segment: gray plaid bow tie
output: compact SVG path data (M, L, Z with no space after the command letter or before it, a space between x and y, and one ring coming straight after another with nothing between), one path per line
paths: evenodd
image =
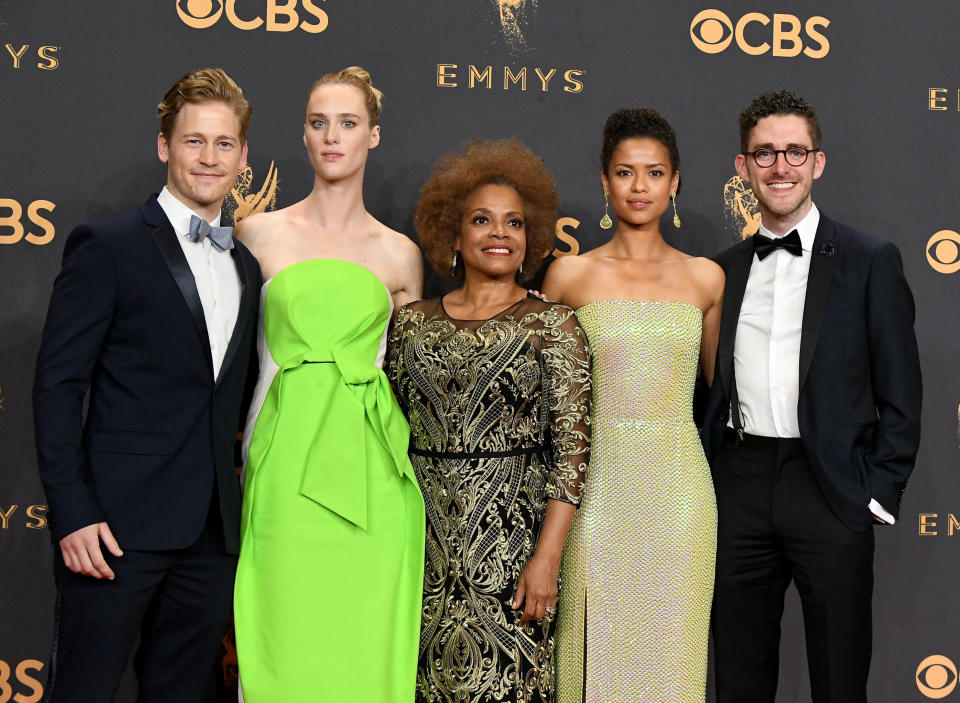
M209 237L213 245L220 251L229 250L233 248L234 244L232 235L233 227L227 226L220 226L214 227L204 220L195 215L191 215L190 225L188 235L191 241L197 242L201 240L205 237Z

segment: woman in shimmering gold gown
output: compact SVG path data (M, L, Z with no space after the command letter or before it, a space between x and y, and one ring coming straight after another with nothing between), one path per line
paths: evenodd
M582 256L557 259L549 268L543 287L547 296L573 307L589 338L593 361L593 443L582 503L565 542L557 636L557 703L703 703L705 695L708 635L716 546L716 506L710 474L692 416L692 400L698 360L708 381L712 381L724 280L720 267L707 259L690 257L665 243L659 225L679 187L679 157L674 130L658 113L647 109L616 111L605 122L601 182L618 221L612 240Z
M437 703L553 703L554 634L560 554L580 493L588 456L590 384L589 354L581 328L571 308L532 297L517 281L535 273L553 242L557 194L541 160L516 141L476 142L464 152L440 161L422 192L415 223L430 260L438 270L451 269L463 286L442 297L409 304L400 311L390 338L388 371L411 427L410 457L426 503L427 529L421 637L417 677L417 701Z

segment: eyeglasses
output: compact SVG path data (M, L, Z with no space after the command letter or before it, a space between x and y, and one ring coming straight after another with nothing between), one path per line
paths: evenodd
M809 154L819 152L819 149L808 149L804 147L790 147L789 149L777 150L766 148L761 148L749 153L758 167L765 168L771 167L775 164L779 154L783 154L786 164L797 167L802 166L806 161Z

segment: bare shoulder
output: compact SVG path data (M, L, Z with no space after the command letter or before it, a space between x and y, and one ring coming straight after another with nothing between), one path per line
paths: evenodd
M581 275L591 267L591 262L585 258L587 255L568 255L556 258L548 267L547 275L558 281L564 281L574 279Z
M708 258L702 257L690 257L686 262L689 279L694 289L700 291L704 305L717 304L722 298L725 284L725 274L722 268L715 262Z
M375 267L379 272L394 298L395 305L400 306L422 297L423 275L423 262L419 247L407 236L376 221L376 228L366 246L376 246L377 252L372 257L372 261L376 261Z
M580 256L559 256L548 266L542 286L544 294L551 300L564 300L566 293L578 277L581 267Z
M706 288L713 290L722 289L725 283L725 274L721 266L709 258L703 257L691 257L688 262L689 269L694 277Z
M420 259L420 250L417 244L409 237L402 233L383 226L381 235L385 244L394 255L403 257L405 261L413 258Z
M575 257L566 257L569 258L574 258L582 260L597 259L605 257L607 254L608 243L579 254Z
M596 277L596 268L603 265L599 257L593 256L585 255L568 256L560 257L550 265L543 282L543 291L549 299L562 302L574 308L580 307L586 300L587 292L590 287L590 280Z
M287 208L278 211L257 213L247 216L235 226L235 236L256 254L256 250L264 248L273 238L276 233L283 230L284 224L287 220Z

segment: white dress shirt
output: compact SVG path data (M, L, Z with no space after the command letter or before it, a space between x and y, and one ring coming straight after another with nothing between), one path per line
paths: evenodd
M202 306L210 345L214 379L218 375L237 320L240 302L240 279L230 251L217 249L207 236L196 242L191 241L189 237L190 217L197 214L179 200L165 187L158 197L158 201L173 228L194 278ZM220 218L219 214L210 224L219 227Z
M777 249L761 261L755 254L751 265L738 321L734 351L734 365L738 396L744 432L758 436L782 438L801 438L798 420L799 378L799 358L805 297L813 243L821 215L814 204L810 210L796 226L802 245L802 256L795 256L785 249ZM873 513L892 524L895 519L873 499L869 504ZM771 238L778 238L761 223L758 233Z

